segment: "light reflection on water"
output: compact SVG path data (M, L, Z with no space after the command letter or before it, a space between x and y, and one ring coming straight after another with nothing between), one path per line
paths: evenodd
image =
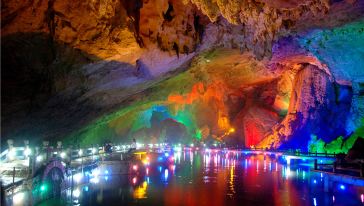
M331 192L324 192L324 174L309 172L310 168L306 166L289 165L283 164L273 157L261 155L243 155L231 153L199 152L188 151L174 154L175 160L169 164L151 164L146 170L145 176L110 175L91 178L87 184L78 185L64 193L61 198L43 202L42 205L68 204L93 205L211 205L341 205L363 205L364 199L364 188L333 183Z

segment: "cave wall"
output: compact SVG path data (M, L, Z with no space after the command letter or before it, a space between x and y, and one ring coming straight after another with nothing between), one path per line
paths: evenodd
M363 54L364 42L363 17L364 1L323 1L311 0L299 1L241 0L236 1L154 0L58 1L19 1L2 1L2 25L1 29L2 61L2 139L12 138L21 139L25 136L38 140L45 139L75 141L81 144L90 144L108 139L115 141L129 141L132 137L148 140L159 141L166 138L170 140L201 141L215 140L252 147L307 149L309 139L313 136L327 143L340 136L345 140L363 126ZM151 121L153 113L161 112L165 115L156 122ZM176 140L171 136L180 136Z
M347 115L350 111L352 96L352 88L347 86L338 85L333 81L332 77L324 71L312 65L302 65L297 72L294 79L293 89L291 95L290 103L287 114L282 122L276 125L273 129L273 134L268 136L265 141L262 141L259 145L260 147L275 148L298 148L307 149L308 136L315 135L327 142L341 135L345 136L347 132L345 125L348 118Z

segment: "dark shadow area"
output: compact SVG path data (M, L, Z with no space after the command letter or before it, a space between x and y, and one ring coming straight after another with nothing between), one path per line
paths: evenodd
M172 14L173 10L174 11L172 3L169 1L168 4L168 8L166 12L164 13L163 14L164 20L169 21L167 22L171 22L173 20L174 16Z
M79 49L73 48L61 42L54 41L50 35L42 33L19 33L9 36L2 37L1 42L2 55L1 68L1 90L2 94L1 103L1 142L3 148L7 147L6 140L10 138L15 139L15 145L23 146L23 140L27 139L31 141L31 145L38 144L43 140L48 140L54 142L66 136L70 133L86 125L91 121L110 110L110 108L101 108L95 105L93 99L81 98L89 89L85 83L87 76L79 69L86 64L103 60L95 55L91 55ZM110 61L105 64L114 68L119 68L129 70L125 73L136 78L135 73L134 66L123 62Z

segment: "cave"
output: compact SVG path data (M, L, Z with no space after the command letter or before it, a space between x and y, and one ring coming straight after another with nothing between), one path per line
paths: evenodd
M328 154L348 153L356 141L362 143L364 123L364 0L306 0L302 1L244 0L231 1L169 0L74 1L66 0L38 1L10 0L2 1L1 14L1 151L7 150L9 141L21 147L25 139L36 147L46 141L80 148L112 142L116 144L128 144L134 141L141 144L198 145L202 147L219 148L223 147L267 151L292 151Z

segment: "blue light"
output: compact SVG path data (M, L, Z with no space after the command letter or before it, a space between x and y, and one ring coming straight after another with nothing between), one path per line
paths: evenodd
M165 169L164 174L164 178L166 182L168 178L168 171L169 173L168 169Z
M87 186L85 186L84 189L84 191L88 192L89 191L89 187Z
M169 153L166 152L164 155L166 156L164 157L169 157Z
M340 187L341 190L345 190L346 189L345 185L341 184Z
M314 182L315 185L317 183L316 179L312 182Z
M110 173L109 172L108 170L105 170L105 173L106 175Z
M316 198L313 198L314 206L317 206Z
M158 168L159 172L161 172L162 171L162 167L160 165Z
M106 181L107 181L109 177L107 176L104 177Z

